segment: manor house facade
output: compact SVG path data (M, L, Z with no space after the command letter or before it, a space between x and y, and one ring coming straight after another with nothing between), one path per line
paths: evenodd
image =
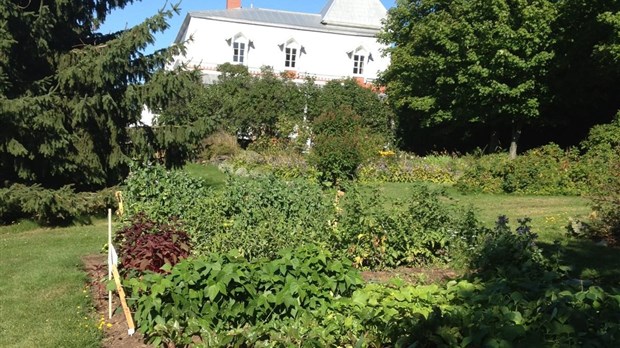
M387 12L380 0L329 0L319 14L303 13L257 8L243 8L240 0L226 0L226 10L194 11L188 13L174 42L183 42L192 38L186 45L187 51L185 55L176 59L175 64L184 63L191 67L198 67L203 73L204 83L211 83L218 78L217 66L224 63L241 64L247 66L250 73L259 74L261 66L271 66L276 73L284 73L300 83L307 77L313 77L318 85L330 80L351 77L364 84L371 84L377 77L378 72L385 70L389 63L389 58L382 55L385 46L377 42L376 36L381 27L381 22Z

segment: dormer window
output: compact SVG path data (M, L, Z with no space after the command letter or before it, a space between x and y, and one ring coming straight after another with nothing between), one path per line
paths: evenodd
M285 68L294 69L297 67L298 58L301 52L301 46L297 42L297 41L291 38L284 45L284 49L285 57L284 64Z
M360 54L355 54L353 57L354 62L353 73L353 74L358 75L359 75L363 74L364 66L365 56Z
M350 52L348 52L349 56L353 61L353 75L362 75L364 72L366 60L368 56L368 52L362 45Z
M246 57L248 46L248 39L241 33L239 33L233 37L232 47L233 49L233 63L244 64L246 61Z
M285 67L290 68L295 68L296 66L297 52L298 52L296 48L290 47L286 47L285 51L286 53L285 63Z
M243 64L244 62L246 48L246 44L243 42L234 42L233 45L233 62Z

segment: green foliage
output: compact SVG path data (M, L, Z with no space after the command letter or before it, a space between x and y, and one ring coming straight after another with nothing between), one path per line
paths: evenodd
M274 150L273 146L268 150L264 150L260 153L255 152L250 150L242 152L233 158L219 164L218 167L222 172L232 175L244 177L252 177L273 175L279 178L287 180L294 179L304 179L313 182L319 182L319 174L316 169L307 162L306 157L293 151L286 150L282 151Z
M388 13L387 22L379 39L389 47L392 63L382 76L392 101L402 112L401 122L423 127L454 125L468 127L472 124L483 124L491 131L507 128L512 129L512 141L516 144L523 124L531 124L540 117L541 99L545 97L546 89L545 80L550 62L554 55L551 46L553 42L551 25L557 13L553 1L543 0L511 1L502 0L450 1L425 0L421 1L400 1Z
M273 257L282 249L313 243L325 246L330 244L330 235L326 232L329 218L334 212L328 195L323 192L318 184L301 181L288 181L279 180L272 176L249 179L239 178L230 178L224 190L218 191L216 196L193 203L199 209L193 209L194 219L185 224L200 226L199 233L193 235L197 251L204 254L234 250L249 259L264 257Z
M326 85L321 88L316 99L315 104L310 103L308 107L310 119L312 121L323 114L336 110L347 108L351 109L354 114L359 116L361 125L375 133L390 137L392 132L391 123L394 118L391 108L375 91L361 85L354 79L346 79L329 81ZM313 129L317 133L321 132Z
M315 248L282 252L276 260L249 263L232 255L217 255L184 261L172 269L168 275L148 274L141 279L129 280L139 328L157 345L164 343L179 345L188 344L197 337L208 346L229 346L242 343L259 346L385 346L527 346L610 346L620 338L620 299L616 293L608 293L598 287L578 288L551 282L552 278L535 273L516 273L510 278L498 278L451 281L444 285L412 286L395 279L389 285L375 284L362 285L359 275L349 262L336 259ZM507 258L502 264L507 265L511 259Z
M275 260L250 262L233 254L223 255L214 253L206 257L186 260L174 267L167 267L169 275L147 274L140 279L134 278L129 280L131 295L135 299L136 318L140 330L147 335L153 344L170 343L178 346L191 343L194 335L215 340L211 345L228 346L239 344L254 344L265 339L261 334L250 339L241 335L242 330L235 335L230 332L252 326L303 318L308 312L324 312L331 301L342 296L348 296L363 283L360 276L349 261L336 259L330 254L314 247L304 247L280 252Z
M472 163L470 166L458 180L456 185L458 189L465 192L508 193L554 195L575 195L587 193L589 189L587 179L584 175L587 171L580 162L580 155L573 149L565 151L555 144L552 144L530 150L512 161L499 154L487 155L471 159Z
M535 243L538 236L532 232L529 224L532 219L526 218L518 220L519 226L512 232L508 224L508 218L505 216L499 216L494 231L485 235L475 243L477 250L473 253L472 268L483 274L485 278L500 278L523 277L526 273L530 272L532 278L540 277L547 268L546 261L541 250L537 247Z
M119 255L122 255L119 269L129 272L134 276L138 276L146 271L157 272L163 272L162 267L165 265L173 266L183 259L188 257L191 249L189 238L186 233L181 230L182 226L173 222L170 224L158 224L148 220L142 213L134 216L130 224L117 231L114 238L114 243L118 248Z
M106 1L79 4L65 1L4 2L0 11L3 25L0 34L0 119L3 126L0 132L0 165L3 169L1 181L29 184L40 183L43 187L58 188L72 184L79 190L98 188L119 182L127 172L130 152L128 126L139 121L143 103L155 109L165 106L169 99L163 96L174 95L178 85L172 81L187 79L194 74L161 70L172 57L183 50L179 44L146 56L140 51L154 42L154 33L168 29L166 20L179 10L175 7L163 10L136 27L107 35L94 32L112 9L123 7L132 1Z
M442 192L435 192L423 186L415 186L408 199L397 204L403 209L392 210L384 208L384 201L377 195L362 195L353 187L348 188L343 200L342 213L333 225L335 250L346 250L346 254L355 260L357 266L372 269L410 265L419 266L445 263L456 260L465 261L470 255L471 250L481 237L489 233L477 220L471 211L454 209L454 207L441 201Z
M68 225L77 220L84 219L88 220L91 215L103 215L107 208L115 207L114 192L114 187L97 192L84 192L76 193L72 186L68 185L56 190L46 189L39 185L27 186L20 184L14 184L9 187L0 189L0 224L11 223L21 218L30 218L42 225L49 226Z
M382 139L363 126L362 119L349 108L343 107L325 113L313 121L312 129L315 134L314 143L309 161L322 173L322 180L336 184L343 180L349 180L355 178L357 167L372 155L373 149L380 148Z
M439 184L454 184L462 174L466 167L465 161L461 158L455 156L441 155L433 155L420 157L402 152L381 151L379 158L373 159L363 164L358 168L357 175L358 179L362 182L391 182L410 183L423 181Z
M174 219L178 219L190 223L183 227L191 236L197 232L195 223L191 225L193 212L191 208L196 200L214 195L213 191L207 184L206 180L192 177L178 170L166 170L160 166L148 166L141 168L134 168L126 180L124 194L126 215L130 218L140 213L144 213L148 218L160 223L166 223Z
M356 261L357 266L371 269L412 265L421 266L433 263L445 263L454 259L467 260L479 235L488 233L479 223L472 212L455 209L440 199L440 195L423 187L415 187L409 200L401 203L402 209L392 210L379 197L360 193L354 185L346 185L346 193L334 196L318 184L304 181L283 181L270 176L247 179L232 176L223 188L216 190L206 188L200 180L190 178L176 171L167 172L161 168L146 168L132 173L127 182L126 209L130 215L143 211L157 222L164 223L176 216L191 237L195 254L206 255L211 253L234 251L251 260L263 257L273 257L282 249L314 243L335 253L347 255Z
M609 245L616 245L620 244L620 178L617 173L620 173L620 145L616 149L617 155L613 161L606 166L610 169L610 175L595 188L593 198L594 208L596 215L594 216L593 227L588 229L588 236L592 238L605 240Z

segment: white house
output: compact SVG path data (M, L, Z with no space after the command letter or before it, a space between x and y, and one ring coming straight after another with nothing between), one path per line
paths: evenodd
M227 0L225 10L193 11L188 13L174 42L182 42L192 38L187 44L186 56L176 58L175 65L183 63L202 69L205 83L213 82L219 74L216 70L217 66L224 63L241 64L246 65L251 73L259 73L261 66L271 66L277 74L284 72L301 82L305 77L314 77L318 85L333 79L352 77L363 83L372 83L379 71L386 70L390 59L382 55L385 46L377 42L376 37L387 11L380 0L328 0L320 14L301 13L257 8L242 8L240 0Z

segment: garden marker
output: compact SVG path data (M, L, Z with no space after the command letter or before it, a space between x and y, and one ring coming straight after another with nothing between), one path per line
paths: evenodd
M112 257L112 222L111 218L112 214L112 209L108 209L108 281L112 280L112 266L113 262ZM112 291L108 291L108 305L109 319L113 318L112 317Z
M114 277L115 282L121 303L123 310L125 316L127 321L128 327L128 335L131 336L135 333L135 326L128 306L127 306L125 294L121 284L120 277L116 264L112 264L112 270Z

